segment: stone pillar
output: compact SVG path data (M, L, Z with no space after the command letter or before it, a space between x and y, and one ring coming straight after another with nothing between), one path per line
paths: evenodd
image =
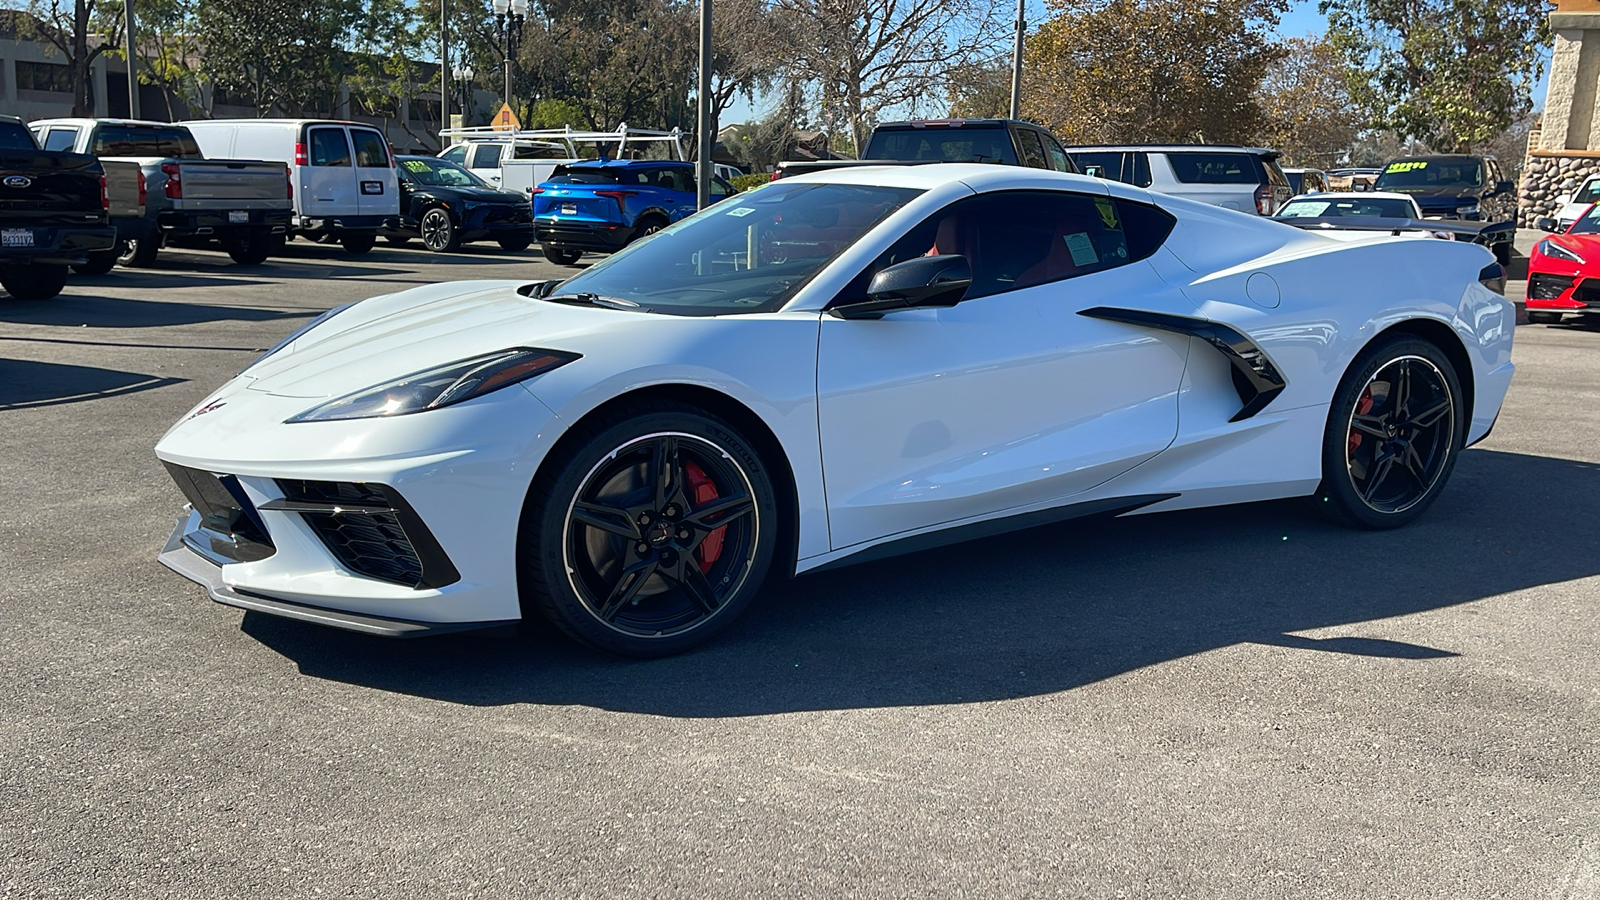
M1549 85L1540 128L1531 133L1523 169L1518 215L1519 227L1531 227L1538 218L1552 214L1561 207L1560 199L1570 195L1588 175L1600 173L1600 0L1556 0L1556 10L1549 15L1554 38Z

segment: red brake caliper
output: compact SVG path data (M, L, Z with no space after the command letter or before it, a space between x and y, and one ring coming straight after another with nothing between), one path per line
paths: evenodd
M1374 402L1370 385L1364 391L1358 402L1356 410L1356 415L1367 415L1374 406ZM1362 435L1353 426L1349 433L1347 455L1352 455L1362 443Z
M701 507L718 498L718 491L712 480L694 462L685 462L685 473L695 507ZM710 532L695 551L702 573L708 573L721 554L726 526L722 526Z

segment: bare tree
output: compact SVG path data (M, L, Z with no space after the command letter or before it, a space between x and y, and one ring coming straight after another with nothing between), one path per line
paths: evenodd
M862 148L882 112L900 109L914 112L925 104L943 101L950 72L981 60L993 48L1001 24L993 0L775 0L774 8L787 19L784 31L787 79L800 86L821 105L824 120L835 131L847 129L854 147Z
M50 45L65 58L73 100L73 116L93 116L93 104L90 96L91 68L95 58L108 50L115 51L122 40L121 0L34 0L29 5L32 33L27 35Z

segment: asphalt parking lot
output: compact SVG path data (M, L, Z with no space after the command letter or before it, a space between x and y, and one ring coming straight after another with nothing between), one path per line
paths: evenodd
M1598 898L1600 887L1600 328L1527 326L1517 330L1518 375L1492 438L1463 454L1448 492L1416 526L1383 534L1342 531L1286 502L1056 526L775 584L744 619L701 653L650 663L599 657L539 628L390 642L246 614L216 605L154 560L183 502L150 450L165 428L206 393L315 312L352 300L445 279L541 276L559 270L536 256L478 249L452 258L382 247L362 259L297 241L286 259L246 270L215 253L168 251L157 268L73 281L54 302L0 301L0 623L0 897L1281 897Z

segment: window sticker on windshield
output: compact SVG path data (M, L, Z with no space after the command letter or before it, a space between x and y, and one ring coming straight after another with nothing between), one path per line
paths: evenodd
M1385 173L1394 173L1425 169L1429 166L1427 161L1417 160L1419 161L1408 161L1392 163L1385 169Z
M1114 204L1109 199L1101 198L1096 198L1095 203L1105 228L1112 230L1119 230Z
M1100 261L1088 233L1075 233L1064 236L1064 240L1073 260L1074 265L1081 266L1093 265Z
M741 217L746 216L756 211L754 208L748 207L738 207L726 212L727 215L735 217Z
M428 172L428 166L425 162L417 160L408 160L403 162L408 171L419 172Z

